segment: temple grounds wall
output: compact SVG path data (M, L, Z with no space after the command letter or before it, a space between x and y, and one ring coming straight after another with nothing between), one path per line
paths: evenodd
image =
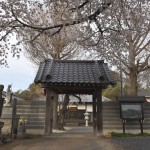
M45 110L45 101L34 101L30 102L24 101L18 101L17 104L17 109L16 113L21 117L23 117L27 119L28 120L27 129L27 133L34 134L44 134ZM116 102L103 102L103 134L108 134L111 132L123 132L122 126L122 122L120 118L120 111L119 104ZM149 133L150 133L150 103L147 102L143 104L144 112L144 116L143 131ZM135 133L140 133L140 125L138 121L134 121L132 122L127 122L125 128L126 128L126 132Z

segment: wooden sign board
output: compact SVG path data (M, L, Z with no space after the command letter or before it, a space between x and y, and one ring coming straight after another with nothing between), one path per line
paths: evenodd
M142 109L142 105L140 103L138 104L133 104L129 103L131 104L126 103L122 103L124 104L121 104L121 115L122 119L142 119L143 117Z

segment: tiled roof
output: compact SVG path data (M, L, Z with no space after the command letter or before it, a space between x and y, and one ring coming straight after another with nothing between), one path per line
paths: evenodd
M52 83L59 84L98 84L102 85L103 84L107 85L110 84L114 85L115 84L115 80L114 80L112 75L106 63L105 64L103 60L94 61L68 60L45 60L45 61L40 63L39 69L35 78L35 83L48 83L54 84Z

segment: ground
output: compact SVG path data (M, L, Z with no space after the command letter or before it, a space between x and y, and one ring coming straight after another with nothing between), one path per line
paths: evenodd
M92 134L92 127L72 127L66 129L70 129L65 132L59 133L55 133L50 136L43 136L25 139L16 139L9 143L4 144L0 145L0 150L149 150L149 144L150 139L148 138L114 138L102 137L98 137ZM147 147L148 149L144 148Z

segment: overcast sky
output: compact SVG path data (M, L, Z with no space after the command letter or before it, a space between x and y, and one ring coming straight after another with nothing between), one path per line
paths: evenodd
M27 89L30 84L34 82L34 80L37 70L37 68L23 56L23 53L18 61L17 58L15 58L9 57L8 60L9 68L4 67L0 67L0 84L3 84L5 88L3 89L6 90L8 85L11 84L12 84L12 91L14 92L20 89L23 90Z

